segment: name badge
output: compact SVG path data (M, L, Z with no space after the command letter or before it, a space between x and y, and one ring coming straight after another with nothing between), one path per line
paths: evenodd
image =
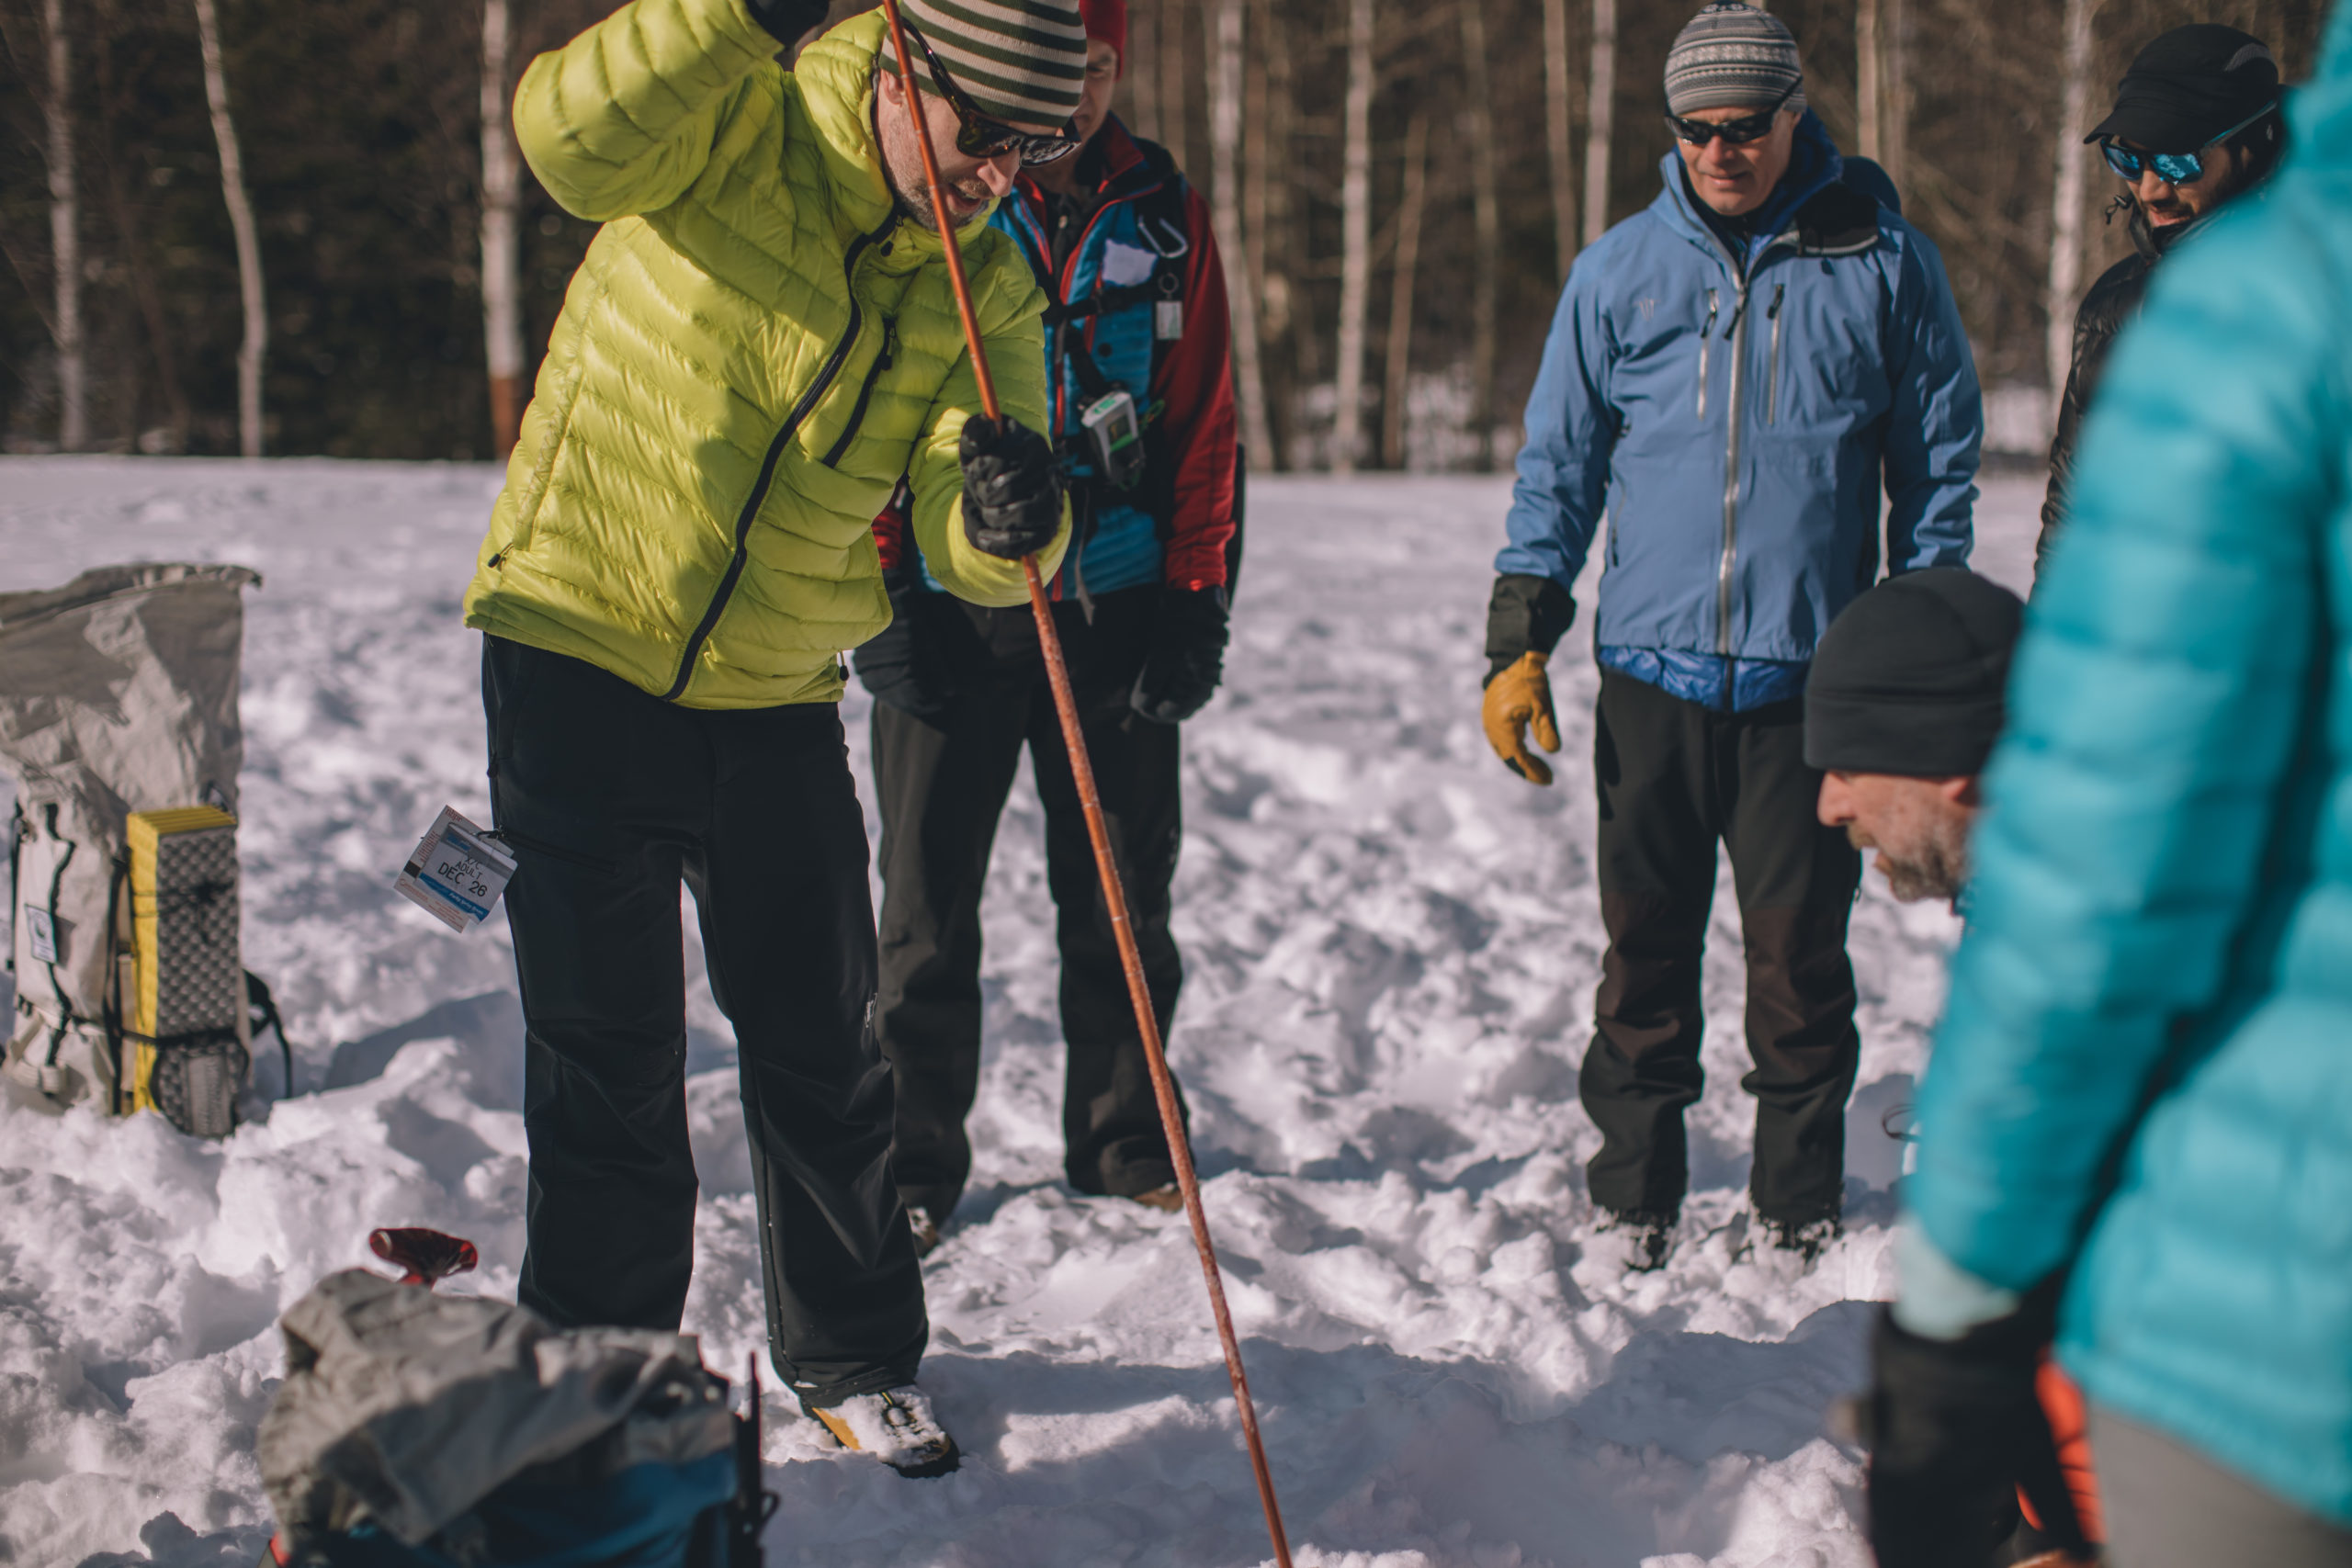
M444 807L395 881L395 889L461 935L487 919L517 868L514 859L501 843L451 807Z

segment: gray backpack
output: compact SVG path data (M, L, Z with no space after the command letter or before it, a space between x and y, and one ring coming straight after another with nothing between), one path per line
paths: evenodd
M235 565L139 564L95 569L61 589L0 594L0 756L18 784L10 842L9 910L17 1019L6 1049L5 1071L58 1105L90 1100L116 1114L152 1105L189 1133L220 1137L232 1130L253 1043L251 1003L267 994L246 976L238 950L234 821L243 745L238 712L243 588L260 584L258 574ZM141 816L141 855L133 855L133 814Z

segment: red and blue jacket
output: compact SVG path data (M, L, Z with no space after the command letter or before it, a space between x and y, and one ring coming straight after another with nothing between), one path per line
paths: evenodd
M1237 438L1227 285L1206 205L1159 145L1135 137L1113 116L1078 156L1084 160L1075 195L1057 200L1025 175L990 220L1015 240L1048 297L1046 344L1053 429L1080 510L1080 537L1050 587L1055 597L1093 596L1149 583L1200 590L1227 584L1227 547L1235 532ZM1095 482L1079 416L1089 402L1114 386L1129 392L1143 423L1148 461L1142 481L1125 492ZM886 572L921 564L896 503L875 525ZM925 570L914 581L935 589Z

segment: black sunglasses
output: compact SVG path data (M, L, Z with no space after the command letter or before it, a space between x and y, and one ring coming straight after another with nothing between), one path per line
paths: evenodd
M913 24L902 18L902 24L923 55L933 81L959 119L955 147L967 157L987 161L1016 151L1024 167L1051 164L1077 150L1080 142L1067 125L1062 132L1047 136L1023 132L981 114L968 96L957 86L933 49Z
M1743 145L1760 140L1771 131L1779 111L1802 84L1801 78L1792 81L1770 107L1750 115L1718 123L1701 121L1668 113L1664 118L1679 140L1701 147L1718 136L1730 145Z

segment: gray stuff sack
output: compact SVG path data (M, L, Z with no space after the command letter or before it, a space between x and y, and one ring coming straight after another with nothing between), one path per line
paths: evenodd
M724 1382L703 1369L693 1337L622 1327L557 1330L525 1308L492 1300L441 1295L356 1269L328 1276L281 1318L289 1370L259 1428L256 1458L286 1546L295 1551L368 1524L412 1548L431 1540L463 1562L469 1513L499 1487L526 1472L582 1486L647 1462L684 1467L729 1450L735 1440Z
M10 915L17 1017L4 1066L13 1078L62 1104L95 1097L102 1110L127 1111L130 1097L109 1030L109 911L130 812L209 804L235 815L242 748L238 697L243 631L241 589L260 584L260 575L242 566L145 563L94 569L60 589L0 594L0 759L18 784Z

